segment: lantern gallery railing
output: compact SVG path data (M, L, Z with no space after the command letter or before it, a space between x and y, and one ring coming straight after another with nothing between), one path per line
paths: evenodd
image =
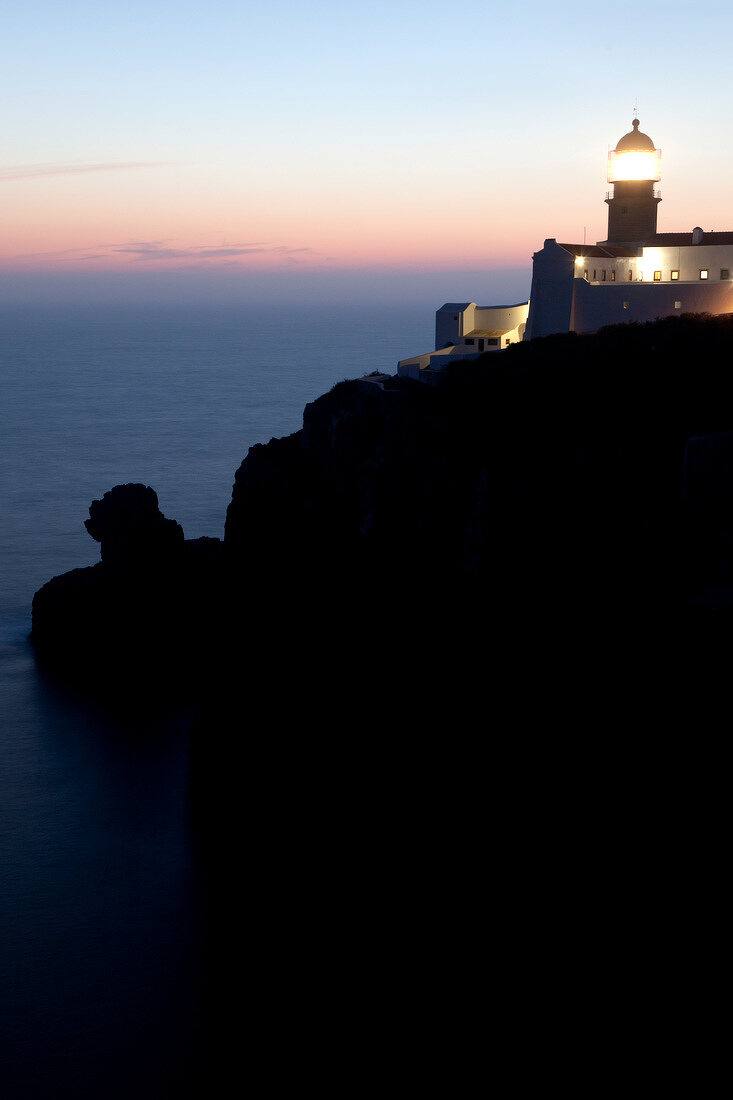
M660 188L653 190L653 197L657 198L661 200L662 197ZM614 193L610 191L606 191L606 200L614 199Z

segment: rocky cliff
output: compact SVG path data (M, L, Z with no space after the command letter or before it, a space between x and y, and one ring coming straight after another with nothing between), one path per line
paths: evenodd
M733 588L726 463L720 464L720 491L700 493L715 475L715 445L689 447L689 438L723 437L733 429L733 322L729 318L677 317L642 326L619 326L584 338L570 335L539 340L451 369L437 388L405 380L343 382L305 408L302 431L252 448L237 472L223 540L186 541L178 524L160 515L153 490L140 486L119 486L92 505L86 527L101 544L101 564L56 578L35 595L32 636L46 663L81 681L174 670L186 682L209 665L246 669L263 685L295 684L294 698L321 674L359 694L386 675L443 684L532 661L548 662L565 648L578 660L595 647L633 646L639 625L654 631L663 620L685 633L692 610L710 606L709 592ZM695 480L704 452L707 472Z

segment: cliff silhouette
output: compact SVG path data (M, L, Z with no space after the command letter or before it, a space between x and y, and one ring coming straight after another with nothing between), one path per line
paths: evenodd
M727 642L727 609L733 589L733 318L684 315L642 325L613 326L589 336L559 334L451 366L435 387L397 378L344 381L305 408L301 431L251 448L236 476L223 539L185 540L178 524L161 516L150 487L118 486L91 507L87 529L102 545L102 563L53 579L34 596L32 637L45 666L84 686L102 685L111 693L138 681L208 698L232 708L232 671L296 712L317 682L370 722L386 689L429 683L435 704L416 686L406 710L433 719L461 691L468 697L536 674L564 676L569 667L598 673L622 662L678 659L689 647L691 632L716 655Z

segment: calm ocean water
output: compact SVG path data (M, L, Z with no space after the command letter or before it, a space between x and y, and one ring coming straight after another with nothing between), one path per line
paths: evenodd
M185 715L123 724L52 687L38 675L27 640L33 592L51 576L98 560L98 547L82 527L91 501L119 482L141 481L156 488L163 513L181 523L187 537L221 536L235 471L250 446L299 429L304 405L340 380L378 369L394 372L397 359L432 347L433 303L423 307L319 308L50 308L0 309L0 723L0 999L0 1095L7 1097L137 1097L182 1095L193 1071L205 1012L207 941L201 914L204 906L187 818Z

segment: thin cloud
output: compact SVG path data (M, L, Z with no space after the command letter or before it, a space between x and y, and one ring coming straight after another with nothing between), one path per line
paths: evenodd
M290 255L296 253L311 252L312 249L305 247L294 248L281 245L270 245L260 242L254 242L236 246L225 245L212 247L184 248L165 247L156 242L142 242L124 247L114 248L115 252L128 254L141 261L158 260L185 260L204 261L267 253L277 255Z
M177 162L109 162L105 163L75 164L45 164L12 166L0 169L0 182L10 182L29 179L112 171L122 171L173 166Z
M30 260L44 260L72 259L70 260L89 258L86 250L75 248L70 249L41 252L25 253L11 255L8 259L21 261Z
M236 264L239 259L255 255L281 256L294 264L304 255L317 255L316 249L306 246L277 245L266 242L239 242L214 246L177 247L165 240L152 240L110 244L97 244L89 247L16 255L10 258L17 261L36 261L51 260L71 262L108 260L114 256L126 256L135 261L147 262L154 261L162 262L181 261L186 264L207 266L215 263L219 266Z
M127 253L139 260L206 259L245 255L267 251L266 247L228 247L192 249L150 246L116 248L114 251L118 253Z

